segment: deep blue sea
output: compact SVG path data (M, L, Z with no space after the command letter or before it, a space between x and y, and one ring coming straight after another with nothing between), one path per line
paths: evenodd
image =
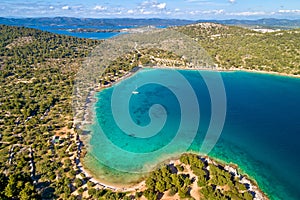
M95 39L107 39L118 35L121 33L115 32L98 32L100 33L94 32L72 32L69 30L80 28L85 28L104 29L115 29L117 30L127 28L133 28L133 26L36 26L32 25L27 27L32 28L38 29L44 31L46 31L57 34L61 34L71 36L82 38Z
M120 32L122 33L116 32L72 32L69 30L80 28L91 29L110 30L117 30L135 28L139 27L137 26L80 26L76 25L72 26L64 26L66 25L58 26L59 25L51 26L39 26L31 25L26 27L31 28L33 28L38 29L43 31L47 31L52 33L65 35L77 37L81 38L94 39L108 39L116 36L122 34L126 33L124 32ZM166 28L166 26L156 26L156 28Z
M209 128L213 113L212 109L213 105L211 83L216 84L215 74L219 72L178 71L158 69L146 69L140 71L133 76L119 83L96 94L97 101L94 106L95 122L90 128L91 132L89 144L89 152L84 162L92 172L104 180L114 182L130 180L130 175L125 179L119 171L128 172L143 172L151 169L156 165L164 160L188 151L203 153L200 149ZM212 150L208 155L225 162L237 164L243 172L254 178L262 189L273 199L300 199L300 155L300 89L300 79L266 74L239 72L222 72L218 74L222 77L226 97L226 117L220 137ZM172 75L178 73L184 79L178 79ZM222 123L221 117L214 122ZM215 135L210 135L207 139L212 139ZM142 176L136 173L135 177ZM133 90L138 92L133 95ZM191 87L186 86L187 82ZM210 83L206 82L210 78Z
M30 25L18 23L6 23L6 25L20 26L24 26L28 28L32 28L57 34L66 35L80 38L95 39L108 39L116 36L122 34L127 33L125 32L75 32L70 31L73 30L80 28L86 29L113 30L117 30L134 28L138 28L139 27L134 25L126 26L98 26L68 25L70 26L62 25ZM156 28L165 28L168 26L156 26Z

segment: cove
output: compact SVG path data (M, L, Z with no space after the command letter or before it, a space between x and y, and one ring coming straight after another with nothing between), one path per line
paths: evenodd
M300 85L300 79L274 75L244 72L214 72L183 70L177 70L190 85L194 92L198 103L200 119L195 122L191 115L183 115L189 117L187 123L183 129L179 139L174 145L170 145L176 135L181 123L183 114L180 106L181 102L172 91L184 86L175 83L175 88L165 87L154 82L137 87L137 82L154 77L173 80L168 69L146 69L140 71L133 76L95 94L97 101L94 105L94 122L89 128L91 133L88 143L88 153L84 160L84 164L93 174L101 179L111 183L130 182L142 177L146 173L138 173L153 169L159 163L185 152L190 151L201 154L200 148L207 131L212 114L211 109L212 104L208 87L202 77L203 73L221 73L227 98L225 123L221 135L213 149L208 155L220 161L237 164L242 171L254 178L262 190L272 199L300 199L300 186L298 182L300 175L299 169L300 163L300 147L298 143L300 139L300 95L299 91ZM123 112L114 111L115 107L111 105L113 90L119 86L125 87L124 91L137 90L138 94L130 94L128 109L131 119L137 126L146 127L157 118L165 120L161 129L157 131L154 127L150 127L155 134L144 138L129 127L120 127L121 122L117 121L113 112L117 112L118 120L127 120L128 116ZM195 136L192 131L188 129L197 123L198 127ZM122 99L122 94L118 100L119 104L126 104L129 99Z

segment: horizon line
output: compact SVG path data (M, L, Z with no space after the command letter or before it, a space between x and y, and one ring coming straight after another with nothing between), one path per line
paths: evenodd
M94 17L82 17L62 16L40 16L30 17L24 16L24 17L4 16L0 16L0 18L11 19L36 19L47 18L51 19L58 18L64 18L83 19L127 19L146 20L154 19L161 20L177 20L190 21L209 20L214 20L219 21L228 20L247 21L253 21L270 19L279 20L286 20L295 21L300 20L300 18L290 19L292 18L283 18L269 17L265 17L254 19L239 19L235 18L221 19L212 19L214 18L208 19L196 19L176 18L172 18L152 17Z

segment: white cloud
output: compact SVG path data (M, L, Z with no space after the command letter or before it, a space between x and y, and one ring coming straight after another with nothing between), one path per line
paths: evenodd
M300 13L300 10L280 10L277 12L282 13Z
M205 15L216 15L223 14L226 12L222 9L218 10L200 10L202 11L198 10L190 11L189 14L194 15L204 14Z
M228 15L239 16L252 16L261 15L265 15L268 13L261 11L257 11L255 12L240 12L232 13L228 13Z
M157 7L159 9L165 9L167 4L165 3L160 3L154 6Z
M167 5L167 4L163 2L164 3L159 3L156 1L145 1L141 3L139 7L139 8L147 10L152 10L150 11L157 10L162 10L166 9Z
M229 0L229 2L233 4L234 2L235 4L236 0Z
M222 9L220 10L211 10L201 11L202 14L223 14L224 12L224 10Z
M61 8L64 10L70 10L71 9L70 6L66 6L68 5L64 6Z
M49 9L52 10L55 8L53 6L49 6Z
M134 12L135 11L131 9L126 12L129 14L133 14Z
M136 8L127 10L126 14L131 14L140 15L138 14L145 15L153 15L153 16L165 14L168 15L172 14L168 12L170 12L171 11L167 9L167 3L163 2L158 2L154 0L146 0L139 4Z
M189 14L194 15L196 15L200 13L200 11L190 11Z
M153 13L150 11L143 11L142 14L147 15L149 15Z
M95 10L102 11L107 10L107 7L102 6L98 5L93 8Z
M153 14L153 12L145 10L146 9L141 9L139 10L140 14L146 15Z

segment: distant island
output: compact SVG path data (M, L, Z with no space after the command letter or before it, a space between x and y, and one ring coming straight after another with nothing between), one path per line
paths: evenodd
M115 29L108 29L90 28L82 28L70 29L66 29L70 32L77 33L137 33L145 31L152 29L156 29L156 27L154 26L152 26L148 25L150 26L145 26L129 28Z
M114 29L104 29L88 28L78 28L76 29L69 29L68 31L72 32L87 33L91 32L98 33L120 33L121 31L122 30Z

